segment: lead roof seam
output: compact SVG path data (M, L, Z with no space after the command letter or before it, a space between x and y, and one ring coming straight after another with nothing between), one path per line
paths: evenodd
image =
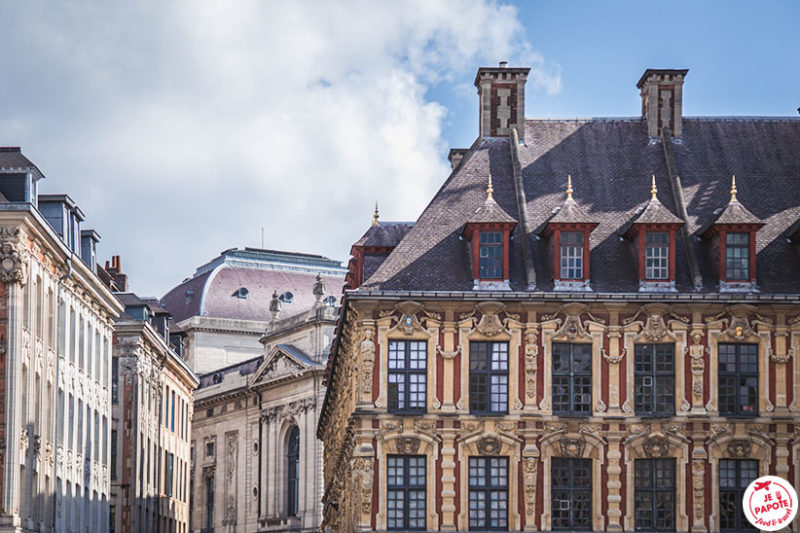
M529 219L527 212L527 201L524 189L519 150L519 141L518 132L516 127L512 127L509 139L512 167L517 204L518 216L521 224L522 234L520 241L520 245L522 248L523 262L525 271L527 286L529 290L535 289L536 283L536 275L528 239L530 234Z

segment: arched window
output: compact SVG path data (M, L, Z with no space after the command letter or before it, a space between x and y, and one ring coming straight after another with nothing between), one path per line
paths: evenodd
M287 451L288 466L287 473L288 471L287 481L288 495L287 504L288 502L287 513L290 516L297 516L298 512L299 490L299 469L300 439L299 430L296 425L290 430Z

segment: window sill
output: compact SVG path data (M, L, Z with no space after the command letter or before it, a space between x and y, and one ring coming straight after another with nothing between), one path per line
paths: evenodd
M653 292L660 293L665 292L676 293L678 292L675 286L675 280L669 280L659 281L653 280L640 280L639 285L639 292Z
M735 293L737 292L744 293L759 292L756 286L756 281L730 281L720 280L719 288L719 292L731 292Z
M590 286L590 280L568 280L554 279L554 291L566 291L575 292L579 291L584 292L594 292Z
M492 291L496 290L505 291L511 291L509 279L501 280L489 280L475 279L474 281L473 290L481 290Z

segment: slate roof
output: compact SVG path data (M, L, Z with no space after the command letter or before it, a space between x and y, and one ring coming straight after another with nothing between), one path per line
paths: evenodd
M193 277L185 280L162 297L161 302L177 323L193 316L204 316L220 318L262 321L269 321L271 317L269 307L273 292L277 290L279 295L291 291L294 302L282 304L280 315L282 319L307 311L316 301L313 291L317 273L321 272L326 285L326 295L339 296L342 292L346 270L336 261L313 255L267 251L261 254L255 250L234 250L224 251L220 257L199 268ZM239 298L236 293L241 288L247 289L247 298ZM278 253L282 258L282 262L275 262L274 257Z
M0 147L0 169L35 169L38 173L38 168L25 156L21 153L21 149L18 147Z
M468 218L467 223L512 223L516 224L517 220L506 213L497 203L492 196L488 196L483 205L481 206Z
M652 212L672 220L678 213L663 143L649 141L646 119L638 118L567 120L526 119L525 144L518 147L522 184L527 202L523 213L518 213L511 148L507 138L485 138L476 142L393 252L358 290L415 291L472 291L473 282L468 257L468 242L459 238L462 227L484 202L487 175L492 174L496 204L519 221L526 217L531 234L523 235L523 223L513 230L509 260L511 290L528 291L520 243L526 238L533 255L536 292L553 290L551 240L537 237L563 202L565 176L572 174L575 201L598 226L590 235L591 261L591 286L595 292L637 292L639 284L634 242L620 238L620 232L650 200L651 175L655 174L660 206ZM709 239L700 238L698 231L716 218L714 211L728 203L731 175L736 174L739 201L765 224L756 237L758 289L763 293L800 293L800 255L795 244L787 243L783 233L800 219L800 119L792 117L763 118L759 117L684 117L682 139L669 142L680 179L687 213L688 244L697 255L703 285L700 292L717 292L718 274ZM694 292L684 241L680 236L676 241L676 286L680 293Z
M300 349L293 345L289 344L276 344L277 347L293 356L297 360L309 366L320 366L320 363L316 362L312 359L304 352Z
M379 221L378 223L371 226L353 246L378 247L391 247L396 246L414 224L414 222L389 222Z

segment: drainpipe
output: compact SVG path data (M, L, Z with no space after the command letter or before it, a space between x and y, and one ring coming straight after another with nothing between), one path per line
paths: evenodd
M56 421L54 449L53 483L56 488L56 494L59 489L57 486L58 480L57 470L58 464L58 450L59 438L58 429L59 425L58 421L64 414L58 412L58 386L60 374L60 354L56 353L55 388L57 396L54 421ZM57 324L61 324L60 304L62 283L72 276L72 261L70 256L66 258L67 272L58 279L56 295L56 304L60 314L57 318ZM53 510L53 531L57 530L56 522L58 502L54 493ZM58 345L55 350L58 352Z

